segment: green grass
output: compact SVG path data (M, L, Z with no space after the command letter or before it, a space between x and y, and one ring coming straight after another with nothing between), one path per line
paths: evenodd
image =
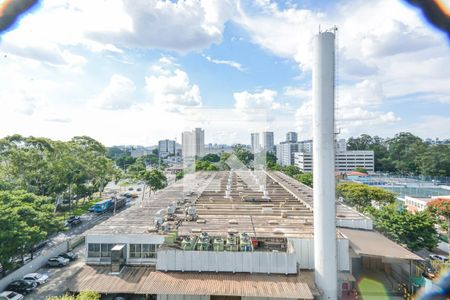
M56 212L56 218L61 218L61 220L63 220L69 216L72 215L79 216L84 214L87 213L89 208L97 202L102 200L98 198L94 198L94 199L86 201L84 204L82 199L81 201L81 198L78 202L79 204L75 206L75 202L74 201L71 211L67 206Z

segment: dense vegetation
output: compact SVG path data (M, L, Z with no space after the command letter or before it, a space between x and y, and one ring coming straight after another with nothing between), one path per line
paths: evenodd
M62 220L55 214L62 203L67 203L69 208L73 210L78 204L79 199L89 197L96 192L102 191L104 187L109 181L118 179L120 175L112 160L106 156L106 149L103 145L91 138L86 136L76 137L66 142L50 140L46 138L24 137L17 134L0 139L0 263L3 273L14 264L14 256L22 256L29 252L32 247L52 234L62 230Z
M70 295L68 294L60 296L56 296L48 297L47 300L100 300L101 298L100 294L97 293L92 291L85 291L81 292L77 295Z
M395 204L395 195L391 192L380 188L352 182L344 182L337 185L336 191L337 196L343 197L346 203L371 216L374 222L375 228L393 240L405 245L410 249L414 251L419 250L423 248L432 249L436 246L438 241L435 226L435 219L429 212L411 213L404 209L399 209Z
M450 176L450 146L446 145L432 145L425 142L420 138L410 133L401 132L392 138L383 138L376 136L372 136L365 134L355 138L349 138L347 142L347 150L373 150L375 155L375 171L389 172L407 175L444 176Z

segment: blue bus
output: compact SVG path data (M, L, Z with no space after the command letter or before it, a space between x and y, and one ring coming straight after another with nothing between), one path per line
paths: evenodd
M104 200L103 200L94 204L89 210L90 212L101 213L105 212L112 208L114 204L114 203L113 199L106 199Z

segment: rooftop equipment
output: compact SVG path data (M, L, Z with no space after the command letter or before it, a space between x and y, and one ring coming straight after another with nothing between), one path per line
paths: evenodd
M194 249L197 238L196 236L187 236L182 240L181 244L181 248L184 250L192 250Z
M252 242L250 236L246 233L244 232L240 234L240 239L239 237L240 243L240 245L239 250L244 252L248 252L252 251Z
M189 221L196 221L198 217L196 211L196 207L194 205L190 205L192 206L187 207L185 211L186 215L186 220Z
M213 250L216 251L224 251L225 246L224 243L225 243L224 239L223 239L219 237L217 238L215 238L213 244Z
M238 244L237 237L234 233L230 232L229 232L227 237L226 244L226 251L234 251L232 252L238 251Z
M198 239L196 246L196 250L203 251L208 251L210 246L210 239L208 233L204 232L202 232Z

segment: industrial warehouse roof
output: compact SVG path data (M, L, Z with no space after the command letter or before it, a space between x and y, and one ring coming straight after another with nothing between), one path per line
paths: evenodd
M349 239L351 248L355 251L356 254L363 256L381 257L393 259L414 260L422 260L422 258L399 245L377 232L371 231L348 229L341 228L340 231Z
M212 236L225 236L229 230L247 233L252 236L261 237L288 237L313 238L313 209L312 189L300 183L296 180L280 172L265 172L262 176L266 184L267 192L271 199L267 202L261 201L263 193L249 181L248 172L234 172L232 177L230 198L225 197L225 192L230 172L226 171L219 172L199 172L185 176L185 178L160 191L149 200L142 202L138 199L135 205L89 230L87 235L134 234L155 234L153 223L155 214L158 210L166 208L170 203L182 199L195 203L199 220L195 222L182 221L178 226L179 235L188 235L194 232L205 231ZM367 218L352 209L337 202L337 220L366 222ZM180 209L176 212L180 219L184 216L184 211ZM336 237L342 237L338 232Z
M212 295L280 298L305 299L314 299L307 283L301 282L299 276L270 275L264 274L258 275L254 274L208 273L201 273L159 272L150 267L134 267L126 266L119 275L110 275L110 267L99 267L85 266L71 278L71 291L76 292L86 290L93 290L104 293L164 294L177 295Z

